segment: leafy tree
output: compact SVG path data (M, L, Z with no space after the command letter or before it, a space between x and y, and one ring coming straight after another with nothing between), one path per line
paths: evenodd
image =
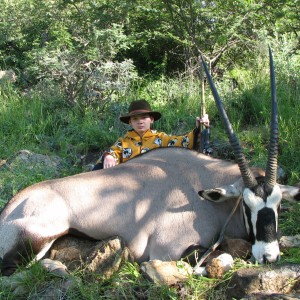
M299 32L299 14L296 9L290 14L290 8L296 8L295 6L298 1L250 1L238 0L216 1L170 0L163 0L169 13L169 19L173 27L172 34L185 42L187 54L194 56L194 61L197 61L197 56L201 53L208 59L213 68L225 54L228 61L228 54L235 61L242 61L254 57L257 44L260 40L259 33L264 30L271 36L275 36L276 32L280 27L283 31L283 24L293 24L293 26L286 26L285 31L293 31L297 35Z
M134 67L131 60L116 61L116 57L119 52L129 47L129 41L123 30L123 25L126 14L126 1L123 2L123 8L120 0L117 7L115 1L100 1L96 2L88 0L78 1L53 1L22 0L12 3L5 3L5 10L1 11L3 22L3 36L0 55L5 66L13 66L21 71L23 79L28 86L45 79L55 81L67 97L68 103L72 105L77 105L81 108L91 104L100 105L111 99L114 94L122 92L136 75ZM9 19L12 11L13 22Z
M1 9L0 14L0 68L14 68L22 73L23 83L32 84L46 77L54 79L60 83L66 76L58 76L57 72L73 67L88 64L94 66L110 61L115 62L132 61L141 74L170 74L187 70L193 71L199 67L199 53L204 54L214 70L220 72L237 64L243 65L255 58L262 34L274 37L278 34L290 33L292 38L297 41L299 34L299 0L250 1L240 0L212 1L178 0L111 0L51 0L47 1L29 0L18 0L14 1L0 0ZM71 75L72 86L68 83L63 84L72 103L76 97L72 91L77 85ZM83 73L79 72L76 76L82 77ZM299 41L294 49L299 48Z

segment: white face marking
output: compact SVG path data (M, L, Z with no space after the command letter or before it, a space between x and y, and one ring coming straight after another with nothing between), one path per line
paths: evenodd
M254 194L249 188L245 188L244 192L243 193L243 198L245 203L249 208L251 212L251 223L254 235L255 237L257 233L256 230L256 226L258 211L262 209L265 205L265 202L259 197ZM247 221L246 224L246 226L249 234L250 228L250 223L249 225ZM248 221L246 217L245 219Z
M245 208L243 208L244 213L246 222L246 227L249 234L250 230L250 226L252 227L255 241L252 247L252 253L256 260L260 263L268 262L272 262L276 261L279 257L280 252L278 242L277 240L271 241L272 242L257 241L257 226L258 216L260 211L265 208L271 209L274 213L275 219L276 233L278 226L278 215L277 210L279 205L281 201L282 196L280 188L278 185L275 185L272 191L271 195L268 196L266 202L261 198L254 194L249 188L245 188L243 194L245 203L251 211L251 224L248 224L248 220L245 213Z
M279 259L280 253L278 241L277 240L270 243L267 243L259 241L255 241L255 243L252 247L252 253L255 258L257 262L261 264L267 262L272 263L270 262L275 262Z
M275 213L276 227L276 233L278 229L278 208L280 204L282 199L282 195L280 187L277 185L275 185L273 189L272 194L268 197L267 202L267 207L273 209L274 213Z
M271 194L267 199L267 207L272 208L276 210L277 210L278 207L282 199L282 195L280 187L276 184L273 188L273 190Z

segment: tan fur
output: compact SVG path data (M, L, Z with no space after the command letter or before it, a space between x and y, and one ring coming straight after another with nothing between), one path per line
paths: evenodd
M7 274L13 272L15 265L21 262L21 257L28 255L32 250L40 259L57 238L70 232L87 236L96 240L100 240L117 235L123 239L138 263L149 259L172 260L179 259L184 251L191 245L199 245L207 249L217 237L235 202L215 203L201 199L198 195L198 191L239 182L240 174L238 167L234 163L213 158L191 151L179 148L155 150L113 168L80 174L60 179L45 181L31 186L18 193L8 204L0 215L0 257L3 258L2 271ZM247 233L243 223L242 210L238 209L229 224L226 233L233 238L247 238Z

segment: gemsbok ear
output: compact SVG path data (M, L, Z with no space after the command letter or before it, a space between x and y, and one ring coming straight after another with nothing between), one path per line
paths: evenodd
M298 187L283 185L278 184L280 188L282 195L282 199L284 199L293 202L299 202L300 200L300 188Z
M239 186L240 185L232 184L234 185L222 186L224 187L210 189L198 191L198 195L201 197L209 201L218 203L237 198L241 195L242 191Z

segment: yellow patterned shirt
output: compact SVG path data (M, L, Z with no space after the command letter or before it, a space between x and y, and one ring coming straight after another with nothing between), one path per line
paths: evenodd
M123 163L136 156L144 153L153 149L161 147L181 147L186 148L193 149L195 136L199 131L195 129L185 135L180 136L174 135L169 135L163 132L159 132L150 129L146 131L141 138L133 129L127 132L124 137L119 138L114 145L109 148L101 157L98 162L103 160L104 156L108 154L112 155L115 159L117 164Z

